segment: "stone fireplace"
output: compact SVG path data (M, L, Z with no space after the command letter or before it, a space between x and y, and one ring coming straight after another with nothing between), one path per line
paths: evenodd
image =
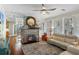
M33 17L30 16L30 17L27 17L27 18L25 22L27 23L22 27L22 29L21 29L21 39L22 39L22 43L24 44L25 43L26 44L26 43L38 42L39 41L39 28L38 27L36 27L36 19ZM35 23L32 23L32 21ZM30 19L30 21L28 21ZM31 19L33 20L31 21ZM31 23L31 25L29 23ZM31 22L30 21L31 21Z

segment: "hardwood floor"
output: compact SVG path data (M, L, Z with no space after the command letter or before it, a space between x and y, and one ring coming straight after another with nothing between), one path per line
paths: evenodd
M11 55L24 55L24 54L21 48L21 42L19 41L17 42L16 42L15 46L11 48Z
M14 52L13 55L24 55L24 54L21 48L18 48L16 47Z

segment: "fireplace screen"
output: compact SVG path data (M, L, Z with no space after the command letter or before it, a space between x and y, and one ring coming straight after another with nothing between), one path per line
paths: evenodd
M37 39L36 35L28 35L26 40L29 40L27 41L32 42L37 41Z

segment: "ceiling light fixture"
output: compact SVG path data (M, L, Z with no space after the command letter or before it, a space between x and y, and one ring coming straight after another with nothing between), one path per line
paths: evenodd
M47 13L47 11L42 11L41 13L42 15L46 15Z

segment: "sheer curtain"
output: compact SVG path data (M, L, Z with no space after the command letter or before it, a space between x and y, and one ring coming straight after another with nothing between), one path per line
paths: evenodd
M14 46L19 47L21 46L21 28L24 24L24 18L16 18L15 26L15 30L14 31L17 36L16 39L16 43L18 43Z

